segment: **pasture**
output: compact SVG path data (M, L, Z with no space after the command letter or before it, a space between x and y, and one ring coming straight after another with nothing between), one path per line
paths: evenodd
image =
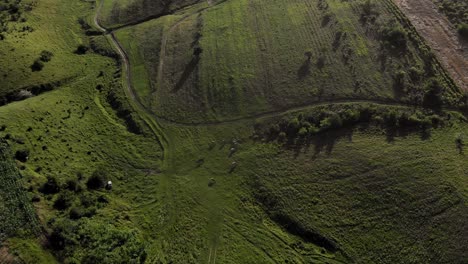
M7 217L16 219L0 233L1 244L0 257L7 252L23 262L60 263L417 263L425 262L456 263L467 259L466 238L467 199L465 137L468 126L461 107L466 106L461 93L408 21L390 1L290 0L167 1L104 1L98 20L109 30L101 35L93 24L99 3L45 0L24 15L35 30L20 36L10 32L0 43L0 65L6 65L5 94L45 86L46 90L0 107L0 137L10 145L11 153L3 152L3 167L8 168L8 189L0 188L0 196L14 196L13 205L0 204L15 211ZM19 226L27 226L24 215L32 219L24 232L9 232ZM44 65L40 71L32 71L31 65L36 60ZM124 55L114 46L113 35L122 48Z

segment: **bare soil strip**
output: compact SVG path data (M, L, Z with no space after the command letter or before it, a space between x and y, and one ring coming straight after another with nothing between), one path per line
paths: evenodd
M409 19L419 33L427 42L434 51L436 55L458 86L464 91L468 91L468 42L461 40L454 27L443 14L439 13L436 5L430 0L393 0L396 4Z

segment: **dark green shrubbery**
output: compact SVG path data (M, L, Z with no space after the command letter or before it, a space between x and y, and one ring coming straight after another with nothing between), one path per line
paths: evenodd
M464 38L468 40L468 24L463 23L458 26L458 33Z
M108 92L107 100L113 109L115 110L118 117L124 120L128 131L137 134L142 134L142 127L138 121L138 116L133 114L127 100L121 95L112 90Z
M104 188L106 179L106 173L104 170L100 169L98 169L91 175L87 181L86 186L87 184L88 189L95 190L99 189Z
M33 72L40 71L43 69L44 65L44 63L48 62L52 59L53 55L53 53L49 51L43 50L40 55L38 59L35 60L31 66L31 69Z
M428 132L431 128L443 125L445 121L445 117L436 114L431 110L420 110L374 106L370 105L357 105L355 106L344 106L340 109L333 109L333 107L327 107L315 110L309 113L303 113L292 116L289 120L285 119L279 121L275 123L270 123L265 126L261 124L256 125L254 138L260 138L268 140L276 140L280 142L287 142L291 143L298 139L308 138L332 130L336 130L341 128L352 127L359 124L371 124L391 130L402 130L415 129ZM438 94L436 86L430 86L427 98L427 104L432 107L439 106Z
M48 62L52 59L53 55L53 53L49 51L45 50L43 50L40 55L40 58L39 59L44 62Z
M54 202L54 203L53 207L58 210L62 210L61 211L68 209L71 206L72 202L72 195L65 192L66 193L61 193Z
M46 183L43 184L39 190L41 192L45 194L54 194L60 192L60 187L58 182L56 178L48 175Z
M27 20L24 14L29 11L31 11L34 4L29 1L22 2L21 0L2 0L0 3L0 33L10 32L11 30L16 31L23 32L27 31L31 32L33 29L28 26L8 27L8 23L14 23L19 22L23 23Z
M16 151L15 155L15 159L22 162L26 162L28 160L29 156L29 150L23 149L25 150L20 150Z
M43 70L44 64L40 59L36 59L38 60L35 60L31 66L31 70L34 72Z
M384 26L380 33L383 41L384 41L384 45L392 49L401 50L405 50L407 47L407 34L405 30L401 26L397 25L392 25L388 26Z
M146 259L147 254L145 250L145 245L138 231L133 229L129 229L121 226L117 227L113 225L99 222L95 220L92 221L86 218L80 218L76 220L63 219L52 221L51 226L52 231L48 237L49 245L56 251L56 255L61 263L134 263L144 263ZM73 216L79 216L80 212L74 210ZM75 250L79 248L83 250Z
M468 1L464 0L435 0L438 4L439 10L446 15L447 18L456 26L464 23L467 24L468 22Z
M80 44L75 51L76 54L81 55L85 54L88 50L89 48L86 46L82 44Z
M443 103L442 98L443 87L437 79L431 79L428 84L426 90L423 101L423 106L429 108L437 110L441 109Z

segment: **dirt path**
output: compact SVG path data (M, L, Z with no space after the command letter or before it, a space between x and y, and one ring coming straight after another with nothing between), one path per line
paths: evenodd
M468 91L468 42L462 42L452 25L444 15L438 12L437 6L430 0L393 0L396 4L409 19L421 35L425 39L436 54L438 58L459 87L464 91Z
M200 122L185 122L173 120L167 118L163 116L158 116L158 118L172 124L186 126L211 126L223 124L227 124L263 118L273 117L290 112L300 111L315 107L331 105L348 104L366 103L384 106L396 106L417 108L421 108L420 106L416 106L411 104L389 100L375 99L343 99L326 100L306 102L306 103L300 105L292 106L281 109L279 109L241 117L224 120L219 120ZM444 107L443 110L455 111L459 111L459 109L452 107Z
M164 133L162 129L155 120L153 111L152 112L143 105L137 96L132 83L132 78L129 59L127 54L115 36L114 32L107 29L102 26L99 20L101 9L104 1L102 0L97 4L97 9L94 18L94 25L105 35L109 35L111 43L118 52L122 62L122 68L125 80L125 94L131 98L130 102L132 106L134 106L136 112L148 126L157 139L163 151L163 167L171 167L170 165L172 154L169 150L169 140Z

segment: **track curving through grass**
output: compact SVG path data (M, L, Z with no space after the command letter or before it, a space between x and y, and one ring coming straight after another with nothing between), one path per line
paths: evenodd
M148 126L156 137L163 151L163 168L167 169L170 168L171 155L169 149L169 141L162 129L152 116L154 114L142 104L136 93L132 84L132 75L131 75L129 59L127 54L118 41L113 31L110 31L102 26L99 20L101 9L103 4L103 0L101 0L97 7L97 9L94 18L94 24L102 33L108 37L113 46L117 51L121 59L124 75L125 94L131 99L130 102L137 113L144 121Z

